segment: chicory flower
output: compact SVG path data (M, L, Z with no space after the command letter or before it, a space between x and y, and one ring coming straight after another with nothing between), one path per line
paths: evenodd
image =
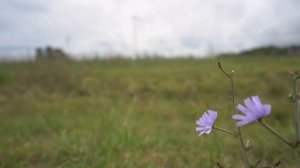
M203 134L209 134L211 131L214 125L214 123L217 117L217 112L212 110L209 110L203 114L201 118L200 118L196 121L196 125L199 127L196 127L196 132L198 132L200 137Z
M244 106L240 104L237 105L237 109L243 114L236 114L231 117L239 122L236 123L237 128L238 127L239 127L249 124L262 118L270 114L271 110L271 105L267 104L262 104L259 97L258 96L254 96L250 98L247 98L244 100L245 106Z

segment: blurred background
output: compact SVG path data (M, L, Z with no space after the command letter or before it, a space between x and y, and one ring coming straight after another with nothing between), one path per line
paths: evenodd
M210 135L199 137L195 131L195 122L208 108L219 112L216 125L236 132L235 123L231 118L234 108L230 102L231 88L229 79L218 69L217 63L221 62L226 72L234 72L234 92L237 103L243 103L243 99L250 96L259 95L263 103L272 104L272 112L265 120L284 136L292 142L296 141L294 125L294 103L288 98L292 91L292 74L300 71L300 0L230 0L166 0L162 1L154 0L63 0L57 1L43 0L0 0L0 167L35 167L39 168L54 167L131 167L151 168L214 167L245 167L239 139L213 130ZM282 167L297 168L300 164L300 159L295 153L257 124L253 123L242 128L244 137L253 147L248 153L251 163L261 160L261 166L271 166L280 160Z
M58 2L49 0L42 1L34 0L1 0L0 5L0 28L0 59L25 59L32 58L34 51L37 47L43 47L50 46L59 48L71 54L74 58L107 57L114 55L122 55L126 57L134 57L138 55L157 55L168 57L193 55L197 58L227 52L237 52L261 46L284 46L300 44L300 10L299 12L300 2L296 0L265 0L259 1L247 0L243 1L235 0L228 1L220 0L207 1L203 0L167 0L163 1L135 0L88 0L84 1L78 0L62 0Z

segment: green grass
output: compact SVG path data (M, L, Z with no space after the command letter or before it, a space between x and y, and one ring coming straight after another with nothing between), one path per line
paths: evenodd
M195 131L195 122L208 107L220 112L216 125L235 131L234 122L230 119L234 109L229 101L230 91L230 82L218 69L217 62L221 61L225 70L235 70L235 91L237 103L242 103L243 98L259 94L263 102L272 104L272 114L266 118L267 122L289 139L295 140L292 115L293 115L293 105L287 98L292 89L289 71L300 69L299 59L291 57L268 58L237 58L202 59L181 59L165 60L161 59L123 60L122 59L74 62L70 61L49 61L40 60L35 62L15 63L0 63L0 167L75 167L139 167L143 168L162 167L216 167L216 163L220 163L225 167L243 167L242 155L238 138L219 132L213 131L210 135L199 137ZM300 159L284 144L275 138L256 123L243 127L243 135L255 146L248 152L250 161L261 160L264 166L270 164L278 160L282 161L282 167L293 168L300 164Z

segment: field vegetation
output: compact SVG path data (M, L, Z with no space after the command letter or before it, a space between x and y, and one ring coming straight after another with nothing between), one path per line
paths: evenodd
M93 167L139 167L143 168L160 167L178 168L187 167L217 167L217 162L226 167L244 167L242 153L238 138L213 130L210 135L199 137L195 131L195 121L209 108L220 112L215 125L234 131L236 130L231 116L234 111L230 101L230 82L218 68L217 61L221 62L225 70L234 71L236 102L242 103L243 99L250 96L259 95L263 102L272 104L272 113L265 120L287 138L294 141L293 103L289 101L288 96L292 91L289 71L300 70L300 58L291 56L287 57L245 57L232 56L207 59L195 59L191 58L181 59L111 59L74 61L66 59L38 59L34 61L0 63L0 167L70 167L74 168ZM284 144L256 123L242 127L244 137L254 146L248 153L251 161L261 160L263 165L269 165L277 161L282 161L281 167L297 168L300 164L300 158Z

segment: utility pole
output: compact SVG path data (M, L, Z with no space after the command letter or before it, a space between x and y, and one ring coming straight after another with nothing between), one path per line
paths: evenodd
M70 51L70 50L71 36L69 35L68 34L65 38L65 40L66 52L69 53Z
M133 55L136 57L138 57L138 25L139 17L137 15L133 15L131 19L132 19L132 39Z

